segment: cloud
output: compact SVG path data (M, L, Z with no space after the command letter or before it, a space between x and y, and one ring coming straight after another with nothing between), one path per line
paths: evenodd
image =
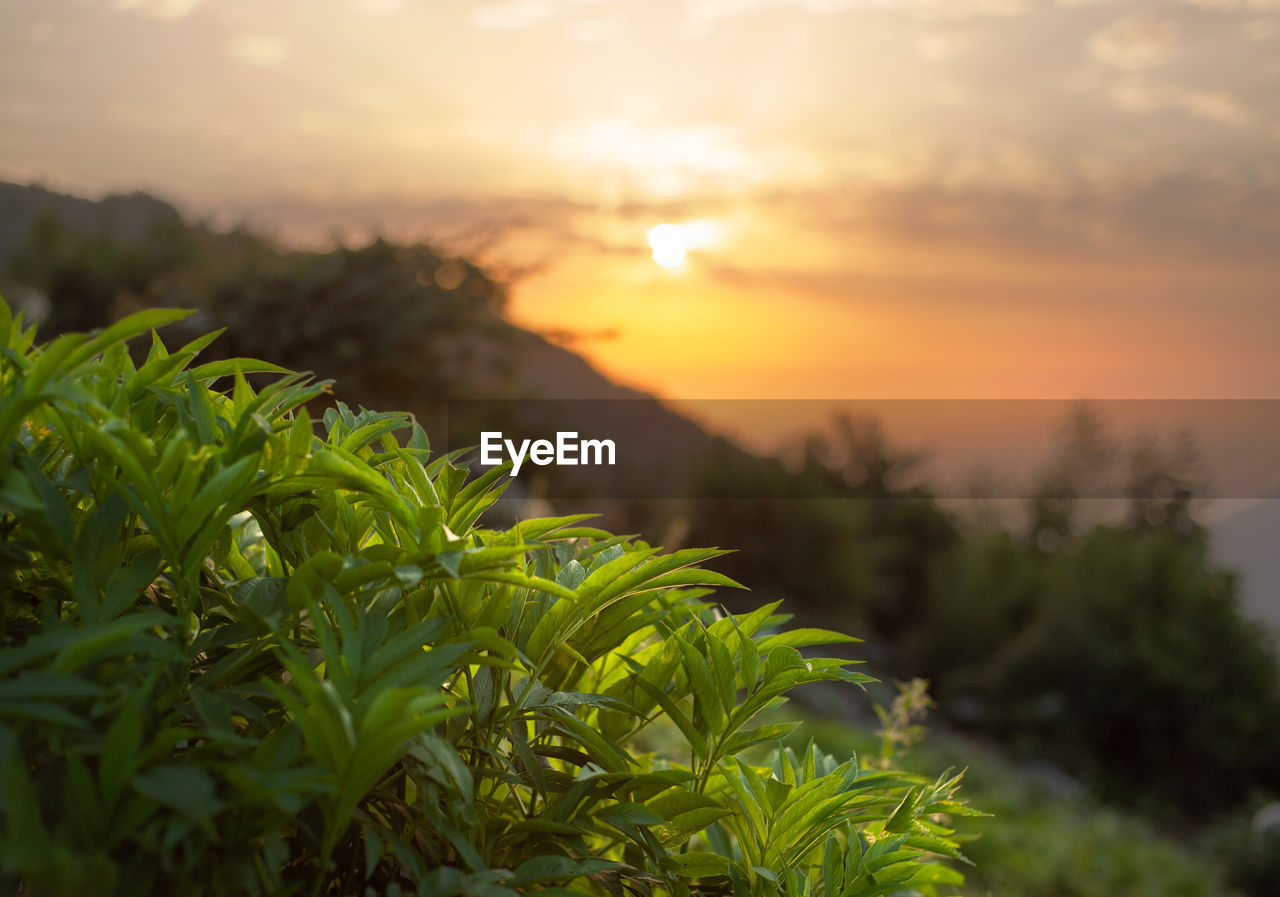
M1189 90L1177 95L1175 101L1185 109L1195 115L1229 125L1238 126L1245 124L1249 121L1249 114L1235 99L1224 93L1215 91Z
M1142 77L1130 77L1120 81L1113 85L1110 96L1114 105L1123 110L1133 112L1152 112L1168 104L1168 92Z
M583 228L581 222L595 221L600 211L593 205L553 195L526 196L446 195L419 197L391 194L361 198L294 193L274 196L257 194L253 199L239 202L223 200L224 223L246 222L296 245L324 246L338 233L351 240L367 240L378 234L401 243L428 241L451 252L486 261L520 234L535 232L563 249L582 244L602 251L608 248L597 236L599 228ZM515 260L503 257L503 265Z
M1124 17L1094 34L1089 43L1090 52L1096 60L1112 67L1128 71L1139 71L1160 65L1168 61L1177 50L1180 42L1180 32L1176 22L1139 14Z
M1275 278L1274 237L1280 225L1280 182L1268 183L1263 172L1252 166L1232 166L1229 171L1204 170L1136 171L1130 165L1094 186L1082 177L1076 165L1066 165L1061 173L1073 186L1062 195L1037 189L1011 190L1001 184L950 185L934 181L892 188L848 182L823 188L776 194L766 200L776 220L810 228L836 244L855 245L862 240L886 241L886 246L956 248L993 252L1009 259L1028 256L1068 258L1198 258L1265 267Z
M788 5L789 0L685 0L685 12L691 19L706 20L736 18L783 7Z
M509 2L485 5L476 11L473 17L474 24L484 29L509 31L522 30L559 14L561 4L555 0L509 0Z
M929 31L923 34L916 40L916 48L922 59L932 63L940 63L955 57L968 48L968 40L964 35L954 32Z
M696 21L703 21L734 18L779 9L795 8L802 12L819 15L839 13L859 9L898 11L920 13L939 18L956 19L1016 15L1028 10L1027 0L685 0L686 16Z
M374 16L392 15L402 11L405 5L404 0L352 0L352 7L358 12Z
M793 161L776 157L768 151L749 150L739 133L722 126L655 127L639 125L626 119L602 118L582 121L567 126L551 141L550 148L557 161L588 177L604 172L611 178L621 171L632 185L648 196L674 196L707 188L710 183L732 181L741 184L757 184L773 176Z
M1237 100L1229 94L1219 91L1156 84L1139 75L1134 75L1117 82L1112 88L1110 96L1114 106L1126 111L1144 113L1154 112L1163 109L1180 109L1195 116L1231 126L1242 126L1250 123L1253 119L1248 110Z
M1245 24L1244 31L1247 38L1256 41L1268 40L1280 34L1280 19L1270 18L1259 18Z
M1015 16L1025 13L1029 10L1029 4L1024 0L935 0L921 5L941 18L954 18L958 19Z
M1195 7L1225 11L1280 11L1280 0L1185 0Z
M289 38L282 35L253 32L247 32L233 36L231 43L231 53L248 64L258 66L273 66L282 63L292 54L292 43Z
M684 19L680 32L687 38L700 39L712 33L716 25L727 20L780 11L822 16L858 11L896 12L928 21L945 21L952 22L994 18L1006 18L1021 15L1029 11L1032 0L684 0Z
M184 17L201 4L202 0L115 0L115 9L123 11L129 11L139 15L155 18L175 20Z
M478 8L471 18L474 24L483 29L505 31L523 30L546 21L560 17L577 7L607 2L611 0L503 0L496 3L488 3Z
M622 34L627 26L627 18L619 12L607 15L582 18L570 22L568 26L568 34L572 40L588 43L602 42L610 40Z

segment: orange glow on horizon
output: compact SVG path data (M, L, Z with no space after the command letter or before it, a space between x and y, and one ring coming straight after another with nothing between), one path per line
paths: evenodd
M1109 398L1267 395L1266 355L1259 352L1252 394L1233 386L1242 364L1208 342L1169 284L1181 281L1190 294L1208 287L1264 295L1266 282L1255 273L1189 266L1187 271L1149 267L1086 266L979 251L937 252L922 260L919 251L884 240L866 244L840 279L847 285L838 292L806 266L752 269L784 259L824 260L819 270L839 259L840 248L798 234L788 243L781 228L758 229L755 238L720 244L701 265L678 261L679 278L653 267L653 261L675 261L692 227L668 225L673 244L651 234L653 256L570 254L514 291L510 315L516 323L542 330L571 325L582 333L615 332L613 340L575 344L573 348L615 381L672 399L741 398ZM1116 316L1108 296L1158 295L1158 304ZM1238 341L1260 338L1226 320L1215 325ZM756 255L769 237L776 240L768 257Z

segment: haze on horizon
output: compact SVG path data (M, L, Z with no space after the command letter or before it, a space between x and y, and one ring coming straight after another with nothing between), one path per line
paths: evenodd
M576 347L614 378L676 398L1280 397L1280 0L510 0L456 4L387 0L15 0L0 7L0 177L90 194L145 188L219 223L246 219L289 240L428 238L537 270L514 286L512 318L535 328L619 333ZM653 263L646 235L661 222L686 225L688 258L669 270Z

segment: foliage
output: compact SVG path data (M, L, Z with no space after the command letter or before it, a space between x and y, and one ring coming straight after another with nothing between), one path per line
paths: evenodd
M1190 538L1205 534L1190 512L1196 489L1201 486L1197 451L1189 432L1176 433L1170 445L1162 445L1149 434L1138 436L1126 457L1119 442L1110 434L1098 408L1087 402L1073 403L1064 420L1055 454L1040 472L1028 504L1028 539L1043 550L1052 551L1073 544L1080 535L1107 521L1106 510L1123 496L1125 530L1137 533L1155 531L1172 532ZM1127 470L1120 470L1122 460L1127 462Z
M801 614L874 633L881 648L891 647L914 622L928 596L930 567L934 559L959 542L959 529L926 491L903 482L917 460L888 446L875 418L836 417L830 434L808 437L790 468L776 459L720 457L705 465L700 478L700 496L712 500L698 503L691 514L691 530L698 539L737 545L743 550L725 564L731 574L796 601ZM734 500L741 495L759 496L761 501ZM888 655L876 659L887 666L892 660ZM814 545L832 547L815 553Z
M66 334L43 348L0 301L0 584L4 597L0 689L0 884L32 894L631 894L874 895L933 891L962 878L938 857L961 858L943 818L964 813L951 776L936 781L807 750L749 758L792 728L756 720L805 682L865 682L841 660L805 658L798 649L848 638L822 630L777 630L776 604L732 617L705 599L733 581L700 566L721 552L693 548L670 553L583 525L581 516L528 520L502 532L477 525L505 484L501 467L470 481L455 455L432 458L423 433L407 415L328 408L317 433L307 409L327 387L263 362L237 359L192 365L213 334L170 353L154 334L147 358L136 365L123 343L183 314L142 311L95 335ZM644 740L663 725L679 732L678 752L643 751ZM244 377L253 372L279 375L258 391Z
M225 336L206 350L205 356L249 355L298 369L323 367L340 380L343 395L351 400L412 399L416 411L422 396L459 398L484 385L508 387L515 376L509 352L494 349L537 338L506 323L499 315L506 302L506 289L474 264L423 245L399 246L379 239L359 248L340 247L322 251L288 251L246 230L219 232L183 220L174 208L147 196L112 197L74 217L50 196L8 258L0 245L0 282L10 281L18 294L37 297L41 338L103 326L141 308L175 305L200 309L190 320L175 323L172 331L189 340L214 327L226 328Z
M180 292L175 284L156 285L150 301L166 305L175 297L199 303L203 316L227 329L226 350L298 368L334 368L345 395L423 394L459 396L461 370L482 366L478 359L463 358L482 334L508 336L510 330L494 313L506 302L506 291L469 262L445 257L426 246L397 246L379 239L359 249L341 248L320 252L282 252L244 235L244 248L233 252L218 246L216 267L194 266L185 272ZM495 360L493 377L511 375Z
M1207 562L1205 540L1165 530L1095 527L1069 548L1049 554L1002 533L974 540L937 566L933 603L922 610L913 640L902 648L914 670L933 679L939 701L954 719L997 735L1029 754L1058 764L1082 778L1108 799L1194 820L1247 800L1255 789L1280 790L1280 679L1275 658L1261 630L1238 615L1234 579Z
M1042 764L1019 764L986 743L934 726L917 749L895 751L894 762L902 768L919 770L948 765L965 768L965 790L973 802L993 814L983 825L982 837L961 845L976 864L961 893L978 897L994 894L1004 897L1170 897L1231 897L1224 852L1215 845L1207 851L1174 839L1140 816L1104 805ZM791 739L814 739L823 749L836 752L875 752L883 736L839 721L810 718ZM1274 890L1264 886L1247 893L1268 894Z
M39 289L48 301L48 313L41 325L49 335L104 326L119 315L119 308L136 303L192 256L194 232L184 224L175 209L146 196L120 197L98 206L91 226L72 227L50 206L35 218L27 234L4 266L7 277L22 285Z
M936 704L928 693L929 681L917 678L905 683L898 683L898 691L888 709L878 703L872 706L881 724L878 734L881 740L880 752L882 765L887 767L892 763L895 751L899 749L908 749L916 745L924 736L923 720Z
M953 723L997 738L1017 754L1056 764L1109 800L1191 828L1262 793L1280 794L1280 668L1263 632L1240 615L1235 578L1209 560L1207 532L1190 517L1195 452L1183 439L1167 450L1139 442L1122 468L1123 453L1091 406L1080 405L1066 419L1061 448L1026 504L1031 526L1023 533L961 529L920 490L901 483L912 457L889 446L870 422L837 421L829 437L806 444L800 469L789 473L779 464L723 465L704 479L711 495L762 494L778 500L706 508L691 527L696 538L749 547L725 566L728 573L796 597L801 615L839 621L840 628L873 633L881 653L871 659L895 677L930 679L942 712ZM1103 525L1090 505L1110 504L1116 522ZM813 545L838 546L815 554Z

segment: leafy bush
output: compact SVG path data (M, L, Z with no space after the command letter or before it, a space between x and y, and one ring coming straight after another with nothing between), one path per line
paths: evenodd
M998 735L1036 757L1049 760L1082 777L1104 798L1150 810L1161 819L1176 814L1201 824L1209 814L1237 806L1258 791L1280 793L1280 674L1264 633L1239 615L1234 577L1209 563L1205 539L1163 530L1130 531L1102 525L1087 532L1072 547L1049 554L1004 534L972 541L938 566L935 602L921 612L914 639L905 646L914 671L932 678L940 704L960 721Z
M213 334L170 354L155 335L145 361L135 366L123 343L183 314L147 310L94 335L66 334L43 348L0 301L0 584L4 597L0 690L0 886L29 894L764 894L883 895L961 881L938 857L960 857L945 819L966 810L952 799L957 783L834 760L813 749L754 756L791 727L751 722L804 682L864 682L840 660L803 658L798 648L848 639L824 630L777 631L776 605L729 617L705 599L732 581L699 566L721 552L695 548L669 553L583 525L581 516L530 520L500 532L476 524L504 487L501 467L469 481L456 455L431 458L424 434L407 415L325 410L318 436L306 406L320 399L326 384L243 358L191 366ZM280 374L259 392L244 379L249 372Z
M937 728L915 749L895 753L895 763L908 770L921 770L950 764L966 768L965 789L971 800L993 814L983 826L982 837L961 845L977 865L961 893L975 897L1046 897L1170 897L1232 897L1238 893L1273 894L1274 875L1256 889L1233 890L1228 880L1237 877L1221 844L1197 845L1175 838L1141 816L1102 804L1083 789L1071 787L1042 764L1018 764L992 745ZM813 738L824 750L872 752L883 736L839 721L816 718L807 721L790 739ZM1243 832L1223 829L1222 840L1238 850L1250 845Z

